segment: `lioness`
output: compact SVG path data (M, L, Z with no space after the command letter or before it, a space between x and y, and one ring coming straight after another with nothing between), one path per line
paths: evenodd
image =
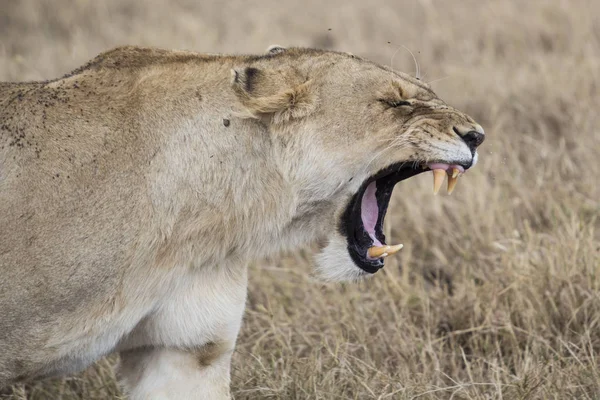
M442 102L424 82L346 53L310 49L274 47L264 55L240 56L210 55L125 46L102 54L61 79L44 82L0 83L0 387L22 380L76 373L110 352L121 353L120 376L131 399L229 399L229 366L246 301L247 262L315 241L324 245L316 260L318 274L330 281L353 280L373 274L384 266L384 258L402 247L387 245L381 227L395 183L432 169L436 193L447 173L451 191L461 173L474 165L485 132L472 118Z

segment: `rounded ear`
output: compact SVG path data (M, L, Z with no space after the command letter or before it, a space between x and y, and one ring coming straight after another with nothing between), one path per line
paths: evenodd
M286 51L286 48L282 46L276 45L272 45L267 48L267 53L270 54L278 54L283 52Z
M281 70L271 71L250 67L232 70L232 87L239 100L251 117L260 119L267 123L281 124L296 119L302 118L310 114L316 108L317 102L316 92L312 80L305 80L303 83L295 70Z

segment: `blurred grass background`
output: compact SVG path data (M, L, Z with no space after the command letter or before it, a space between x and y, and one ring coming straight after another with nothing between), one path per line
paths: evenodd
M386 269L360 285L323 285L310 279L311 249L254 264L252 270L247 312L233 362L232 389L236 399L600 399L600 188L598 182L600 171L600 2L591 0L485 1L384 0L367 2L344 0L267 1L117 0L0 0L0 80L38 80L58 77L105 50L125 43L208 52L261 53L271 44L317 47L348 51L414 74L413 57L400 46L407 46L417 58L424 80L430 82L442 99L473 116L488 132L477 168L462 178L453 196L431 196L431 176L420 176L397 186L386 222L387 236L406 245L399 256L386 262ZM120 399L112 356L76 377L17 386L0 394L4 399Z

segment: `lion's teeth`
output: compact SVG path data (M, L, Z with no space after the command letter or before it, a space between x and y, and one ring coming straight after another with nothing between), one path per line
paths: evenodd
M391 255L396 253L403 248L403 244L399 244L397 245L389 246L389 250L388 248L387 253L389 255Z
M372 258L384 258L388 256L396 253L403 248L403 244L397 244L399 245L387 246L389 245L381 246L374 246L368 249L368 256Z
M442 169L434 169L433 172L434 184L433 191L434 195L437 195L443 183L444 179L446 175L446 171Z
M383 254L386 254L390 248L390 246L385 245L387 246L373 246L368 249L368 256L372 258L379 258L383 256Z
M455 187L458 180L458 177L454 178L451 176L448 177L447 191L449 195L452 193Z
M460 171L456 168L454 168L452 173L453 174L448 176L447 192L450 194L452 193L457 183Z

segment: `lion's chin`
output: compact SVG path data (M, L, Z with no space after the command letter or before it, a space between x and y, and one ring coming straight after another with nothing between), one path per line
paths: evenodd
M346 241L340 237L334 237L322 251L315 256L315 265L316 263L315 274L317 279L326 282L356 282L373 275L358 267L353 261L348 251Z

